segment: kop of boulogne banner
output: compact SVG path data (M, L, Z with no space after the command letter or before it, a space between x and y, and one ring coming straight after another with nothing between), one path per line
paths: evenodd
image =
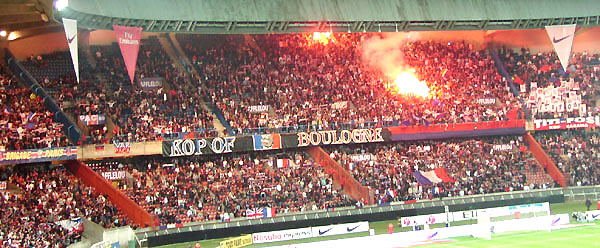
M241 152L265 150L271 150L311 146L351 144L383 142L391 140L391 134L387 128L367 128L363 129L339 130L305 132L286 134L267 134L247 136L227 137L220 137L201 139L181 139L166 141L162 141L163 156L168 157L187 156L209 154L218 154L236 152Z
M600 116L589 116L587 117L561 118L549 119L538 119L534 120L534 130L547 130L566 129L583 128L596 127L600 127Z
M142 29L141 27L129 27L125 26L113 25L114 30L126 67L129 76L132 84L134 79L136 65L139 49L141 37Z
M71 56L76 76L77 82L79 82L78 56L78 41L77 24L77 20L63 18L63 24Z
M139 83L143 90L152 90L162 88L163 83L164 79L161 77L158 77L154 78L143 78L139 80Z
M571 25L564 25L546 26L545 28L550 39L557 54L562 66L565 72L568 65L573 42L574 38L574 34L576 29L576 23Z
M0 151L0 165L11 164L30 163L41 162L45 162L59 160L64 160L77 159L77 147L59 147L55 148L31 149L26 150L12 151Z

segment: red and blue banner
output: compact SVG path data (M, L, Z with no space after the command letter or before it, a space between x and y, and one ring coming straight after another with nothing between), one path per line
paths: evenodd
M263 135L253 135L254 150L263 150L280 149L282 148L281 143L281 135L279 134L267 134Z
M26 150L12 151L0 151L0 165L11 164L33 163L40 162L44 162L60 160L66 160L77 159L77 147L59 147L55 148L31 149Z
M472 137L506 135L518 135L525 134L525 120L510 120L508 121L496 121L472 123L440 124L421 126L402 126L383 128L372 128L345 130L337 130L302 132L287 134L270 134L228 137L200 138L195 139L191 136L186 136L182 139L167 140L162 142L163 149L163 156L170 157L229 153L292 148L314 146L386 142L393 141L435 139L467 137Z
M95 125L101 125L105 124L106 120L106 118L105 116L101 114L96 114L98 115L80 115L79 118L86 126Z
M408 140L442 139L447 138L471 137L488 136L511 135L520 135L526 133L525 120L510 120L506 121L497 121L472 123L440 124L425 126L409 126L391 127L387 128L391 134L391 140L395 141Z

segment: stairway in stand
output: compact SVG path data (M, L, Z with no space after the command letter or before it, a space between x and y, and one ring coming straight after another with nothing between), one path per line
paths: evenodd
M543 168L545 168L548 174L555 182L559 183L562 187L566 187L567 183L563 174L557 167L554 162L543 149L540 145L530 133L527 133L523 135L524 140L528 143L529 150L531 151L536 159Z
M170 40L175 53L180 55L180 59L181 59L188 65L192 65L187 55L182 48L179 42L176 38L176 34L170 33L167 38ZM197 73L195 66L190 66L191 73L196 76L200 75Z
M136 224L140 225L141 227L154 226L158 224L155 218L152 216L136 203L129 198L128 196L121 192L113 186L100 175L79 160L70 160L65 163L65 166L86 185L94 188L100 193L108 196L109 201L121 210Z
M181 52L183 52L174 36L170 37L164 34L158 36L159 43L160 43L164 50L169 56L177 68L178 69L186 74L187 80L193 80L192 73L198 74L192 66L192 72L188 71L182 62L189 63L186 55ZM213 124L214 128L218 131L219 136L224 136L224 132L225 128L224 126L210 108L205 102L200 102L196 104L202 105L203 109L212 114L213 118ZM171 42L168 40L171 39Z
M213 120L213 125L216 130L217 130L220 137L224 137L226 128L225 127L213 111L209 106L209 103L203 102L200 103L202 105L203 109L212 114Z
M552 177L546 173L543 169L543 167L539 166L536 165L535 168L525 168L525 169L521 171L526 177L527 181L528 182L526 183L539 185L544 184L548 184L552 185L553 181Z
M354 200L359 201L366 200L368 204L374 204L374 199L368 187L362 185L346 170L336 161L332 159L324 149L318 146L308 147L308 152L315 161L323 168L326 173L330 175L334 183L340 186L343 191Z
M158 40L161 45L163 49L167 54L171 60L172 62L179 71L186 72L187 72L186 68L185 67L181 61L179 55L170 43L168 39L170 38L165 34L162 34L157 36ZM187 73L186 74L186 76L190 76ZM190 80L191 77L187 79Z

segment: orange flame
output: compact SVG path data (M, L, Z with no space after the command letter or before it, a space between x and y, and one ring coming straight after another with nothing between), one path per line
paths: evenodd
M332 36L330 32L314 32L312 37L313 41L326 45L332 40Z
M395 88L396 88L398 93L407 95L420 96L426 99L430 94L430 90L425 81L421 81L417 79L415 75L410 72L406 71L397 75L394 81Z

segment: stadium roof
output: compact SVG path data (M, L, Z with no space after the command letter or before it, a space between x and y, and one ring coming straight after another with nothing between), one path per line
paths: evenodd
M363 31L456 30L507 29L521 29L542 28L546 25L571 24L575 23L579 26L591 26L600 24L600 4L595 0L578 0L574 1L560 0L501 0L494 1L482 0L288 0L171 0L71 0L68 7L56 15L57 19L64 17L77 19L81 26L96 29L112 29L112 24L143 27L145 32L219 33L256 33L301 32L320 30L347 31L356 32Z
M52 0L0 0L0 29L9 32L18 31L20 37L46 32L50 32L56 29L62 29L62 25L57 24L52 22L51 18L53 14Z

